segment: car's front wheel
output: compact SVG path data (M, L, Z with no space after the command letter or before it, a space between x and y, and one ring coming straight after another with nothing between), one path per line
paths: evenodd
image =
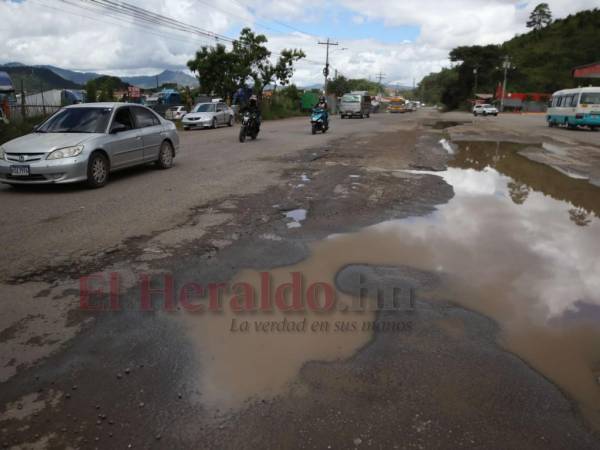
M158 160L156 162L157 166L161 169L168 169L172 167L173 163L173 149L171 145L168 141L164 141L160 148Z
M95 152L90 157L88 161L87 178L87 186L91 188L100 188L107 184L109 173L109 162L106 156L100 152Z

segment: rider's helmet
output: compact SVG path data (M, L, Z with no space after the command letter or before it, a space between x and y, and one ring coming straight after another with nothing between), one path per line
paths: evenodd
M326 100L325 96L320 96L319 99L319 103L325 103L326 101Z
M257 102L257 96L255 95L251 95L249 99L249 103L252 104L256 104Z

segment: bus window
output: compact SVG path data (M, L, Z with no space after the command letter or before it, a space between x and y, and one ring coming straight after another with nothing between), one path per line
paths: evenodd
M560 107L562 102L562 96L558 96L557 98L556 107Z
M574 94L573 96L572 94L570 106L572 107L576 107L578 103L578 100L579 94Z

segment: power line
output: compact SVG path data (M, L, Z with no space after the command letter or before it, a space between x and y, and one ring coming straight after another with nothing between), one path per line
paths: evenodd
M217 41L234 42L232 38L195 26L186 23L133 5L120 1L117 2L109 0L78 0L80 3L91 4L102 10L115 14L136 19L152 25L157 25L206 37L214 39Z
M29 0L37 3L42 7L63 13L66 13L78 17L101 23L118 26L120 26L124 23L138 27L145 34L149 34L171 40L182 42L188 42L191 40L196 40L204 45L208 43L205 38L187 37L189 38L178 37L174 35L150 30L145 26L131 22L124 18L108 15L114 18L117 22L83 14L64 8L57 8L46 4L39 0ZM87 11L88 9L79 5L75 5L63 0L64 3L68 4L80 9Z

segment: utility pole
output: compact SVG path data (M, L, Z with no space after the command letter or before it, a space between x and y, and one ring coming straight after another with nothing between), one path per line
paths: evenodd
M478 83L478 68L477 66L473 69L474 79L474 95L478 94L477 93Z
M22 119L24 119L27 117L26 104L25 94L24 85L24 80L22 77L21 82L21 109Z
M382 83L381 85L382 79L386 78L385 77L385 74L381 72L380 71L377 75L378 82L380 93L381 95L382 93Z
M326 45L326 57L325 68L323 69L324 81L324 94L327 95L327 86L329 71L329 47L331 46L335 46L339 45L339 43L330 41L330 37L329 39L328 37L326 42L318 42L319 45Z
M507 78L508 70L514 68L511 64L510 60L508 56L506 56L502 65L502 66L504 70L504 76L501 101L501 106L500 111L504 113L504 100L506 95L507 83Z

